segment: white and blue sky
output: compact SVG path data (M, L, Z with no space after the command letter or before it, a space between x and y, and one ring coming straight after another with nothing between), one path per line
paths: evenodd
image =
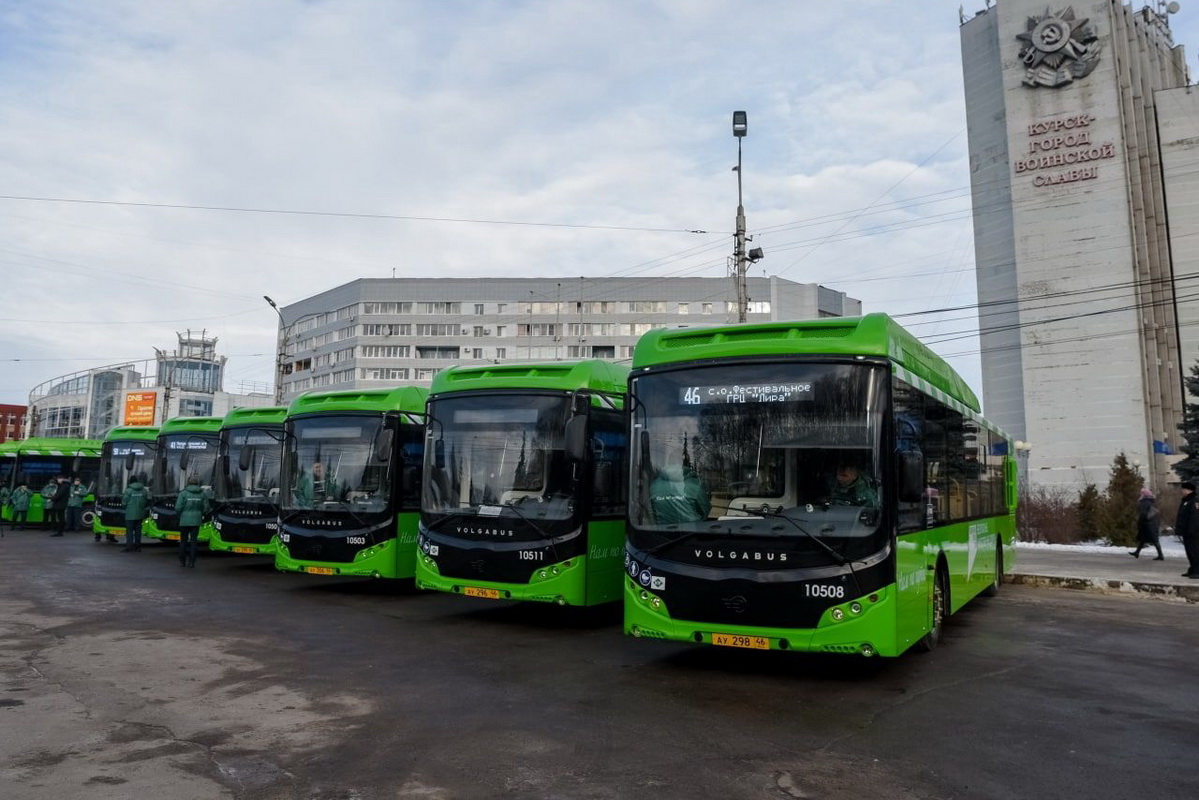
M750 272L827 285L863 300L865 310L902 314L975 303L965 111L961 83L958 2L757 0L435 0L0 0L0 196L0 215L0 403L25 403L33 386L58 375L122 360L153 358L153 347L173 348L177 329L208 329L229 359L226 388L272 381L277 318L261 295L286 304L361 276L725 276L736 203L736 145L729 122L735 108L749 112L743 174L747 227L767 256ZM904 319L921 337L969 331L976 325L969 312ZM936 345L981 394L976 339ZM1176 42L1199 42L1199 5L1172 17Z

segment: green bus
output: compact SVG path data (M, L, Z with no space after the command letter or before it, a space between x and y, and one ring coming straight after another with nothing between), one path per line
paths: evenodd
M287 407L235 408L227 414L220 431L219 453L215 473L215 505L209 546L210 550L249 554L275 554L278 527L280 470L283 447L283 430Z
M219 444L219 434L223 421L223 417L176 417L167 421L160 427L150 488L151 495L150 516L143 525L143 537L174 541L179 541L180 534L175 503L179 493L191 478L197 478L205 491L211 493ZM207 542L212 534L212 521L210 517L203 521L197 535L197 542Z
M625 632L633 636L756 649L897 656L913 645L935 648L947 617L980 593L993 594L1014 562L1016 472L1009 438L980 416L976 395L944 361L886 315L649 332L636 344L630 386L632 451L625 589Z
M278 570L323 575L410 578L414 575L424 428L426 390L412 386L386 389L315 392L298 396L290 405L286 419L278 538L275 565Z
M561 605L585 606L617 601L622 597L624 522L627 493L627 426L624 408L629 368L598 360L566 362L451 367L434 376L428 403L424 480L416 585L421 588L485 598L551 602Z
M102 442L99 475L96 493L94 533L111 536L125 534L124 492L128 485L136 480L149 487L157 448L158 427L141 426L119 426L111 429Z
M41 523L45 520L45 504L42 490L60 475L69 478L79 477L83 485L94 490L99 472L101 440L66 438L30 438L0 444L0 484L12 490L24 484L32 494L26 522L30 524ZM82 519L85 529L91 529L94 517L94 495L90 492L85 499ZM4 521L12 520L11 505L6 505L2 512Z

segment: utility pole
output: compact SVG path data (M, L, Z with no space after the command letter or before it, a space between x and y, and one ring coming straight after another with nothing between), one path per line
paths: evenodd
M736 217L735 247L731 270L734 280L737 301L738 323L745 323L748 301L746 278L748 266L748 257L746 253L746 224L742 196L742 139L747 135L747 115L745 111L734 111L732 121L733 133L737 140L738 150L737 173L738 201Z

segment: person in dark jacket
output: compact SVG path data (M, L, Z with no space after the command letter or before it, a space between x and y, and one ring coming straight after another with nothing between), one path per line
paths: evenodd
M1181 576L1193 579L1199 579L1199 511L1197 507L1196 486L1194 482L1185 481L1180 484L1183 493L1175 525L1175 531L1182 537L1188 562L1188 570Z
M150 493L136 476L123 493L122 502L125 512L125 526L126 530L125 545L121 552L137 552L141 550L141 542L142 526L148 510L150 499Z
M1153 493L1147 488L1142 488L1138 505L1137 536L1137 548L1129 554L1138 558L1143 547L1150 545L1156 548L1157 556L1154 560L1164 560L1159 540L1160 520L1160 511Z
M46 519L47 523L55 525L55 532L50 536L63 536L66 522L66 511L70 497L70 486L64 476L60 475L56 477L57 485L50 501L49 512Z
M196 476L188 478L187 484L177 497L175 504L180 532L179 549L179 560L181 566L194 568L198 541L198 530L204 519L211 509L211 502L206 492L202 489Z

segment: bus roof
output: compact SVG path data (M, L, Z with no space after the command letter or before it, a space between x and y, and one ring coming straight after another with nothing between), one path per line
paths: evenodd
M40 455L63 456L100 456L101 440L70 438L40 438L36 437L7 443L11 445L8 455Z
M180 433L215 432L219 430L223 422L223 417L177 417L166 421L159 430L160 435L168 435Z
M223 419L223 427L230 427L242 425L261 424L282 424L287 416L287 406L269 406L263 407L235 408L229 411Z
M160 429L158 427L138 426L118 426L109 430L105 437L104 441L122 440L145 441L152 441L156 439Z
M330 412L363 411L379 412L396 411L423 414L428 391L419 387L396 387L380 389L346 390L305 393L294 399L288 409L288 417L303 414Z
M842 317L696 328L652 329L640 338L634 349L633 369L711 359L759 356L786 356L804 354L835 356L873 356L887 358L977 413L981 410L979 401L966 382L944 360L886 314L877 313L856 317Z
M574 391L584 389L623 395L627 391L628 367L597 359L540 363L514 363L454 366L440 372L433 378L430 395L452 392L493 389L520 389Z

